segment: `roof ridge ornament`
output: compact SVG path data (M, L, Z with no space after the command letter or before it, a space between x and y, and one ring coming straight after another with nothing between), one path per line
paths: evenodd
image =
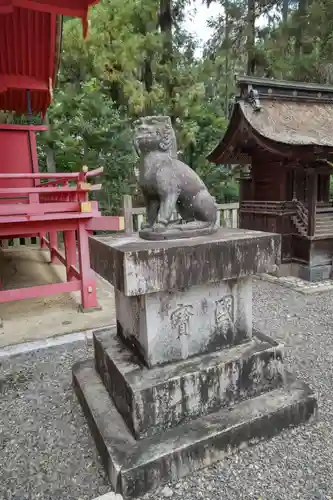
M253 88L253 86L252 85L248 85L248 95L247 97L248 101L252 106L254 111L256 112L261 111L261 106L259 98L259 94L257 90Z

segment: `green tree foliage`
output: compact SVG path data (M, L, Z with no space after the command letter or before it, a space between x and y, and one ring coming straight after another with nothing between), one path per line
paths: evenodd
M81 28L79 20L66 19L64 23L60 72L54 102L49 111L50 133L43 138L44 168L52 170L52 162L58 171L78 170L85 164L91 168L104 165L103 192L100 196L101 208L108 213L119 213L123 194L131 191L131 180L136 159L131 142L131 123L138 116L145 114L170 114L177 132L180 155L210 183L218 179L214 193L218 200L224 200L222 190L229 175L217 169L214 174L205 157L220 138L227 123L224 111L224 99L210 92L211 80L217 78L216 71L211 63L195 57L197 41L182 28L187 1L155 0L117 0L103 1L92 9L89 40L82 40Z
M208 22L213 33L201 56L197 51L199 41L184 29L184 17L196 7L192 0L103 0L91 10L91 27L88 40L82 40L82 29L79 20L68 19L64 21L61 65L54 102L49 111L50 133L44 136L41 143L45 169L62 171L77 170L85 164L91 168L104 165L103 190L100 196L101 208L108 213L119 213L123 194L131 192L133 173L136 159L131 142L131 123L138 116L146 114L169 114L172 118L177 134L180 157L201 175L218 202L236 201L238 194L235 170L226 165L219 168L207 162L206 156L220 139L227 125L231 99L235 92L235 74L249 73L259 76L333 83L333 2L326 0L216 0L221 6L221 14ZM204 0L208 6L215 0Z

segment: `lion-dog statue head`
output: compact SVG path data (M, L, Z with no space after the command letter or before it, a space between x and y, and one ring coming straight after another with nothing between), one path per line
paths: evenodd
M167 153L171 155L172 157L177 158L177 150L176 137L171 122L170 117L166 116L148 116L137 119L133 124L134 134L133 140L136 151L139 156L155 151Z

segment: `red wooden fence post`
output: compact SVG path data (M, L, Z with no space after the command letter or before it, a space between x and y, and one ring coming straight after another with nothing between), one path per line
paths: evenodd
M44 231L43 233L39 233L40 243L40 247L43 248L47 248L46 242L44 240L45 236L46 238L46 234Z
M88 239L88 233L85 226L85 222L79 222L78 227L78 249L80 270L81 280L81 297L82 305L83 309L97 308L96 281L93 272L90 266L89 244Z
M66 262L66 267L67 281L71 281L73 278L71 271L71 266L76 266L77 262L76 247L76 232L73 230L69 231L63 231L64 239L65 250Z
M50 249L51 263L54 264L60 264L60 262L56 254L53 250L53 248L59 249L58 248L58 236L56 231L51 231L49 232L50 240Z

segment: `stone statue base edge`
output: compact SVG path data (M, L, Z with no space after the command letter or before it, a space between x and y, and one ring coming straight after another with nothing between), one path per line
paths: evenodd
M85 415L102 461L113 489L127 498L141 496L148 491L156 488L165 482L174 481L196 470L203 468L223 459L226 454L236 452L247 446L256 444L260 440L270 438L285 428L303 423L316 413L317 403L315 395L307 385L294 379L289 373L284 373L284 383L278 387L241 401L236 401L226 408L190 420L150 436L135 440L134 435L117 409L98 371L98 354L94 353L97 358L77 363L73 368L73 382L76 393ZM115 376L120 396L122 389L119 378ZM114 356L119 356L119 348ZM268 338L263 334L263 341ZM124 350L124 356L129 357ZM156 384L161 382L159 377ZM128 408L122 410L127 412Z
M218 226L199 227L195 228L195 227L190 228L185 225L180 225L177 227L171 228L161 232L157 232L150 230L143 230L139 231L139 236L141 239L148 240L157 241L166 240L185 239L205 236L210 235L216 233L219 228Z

